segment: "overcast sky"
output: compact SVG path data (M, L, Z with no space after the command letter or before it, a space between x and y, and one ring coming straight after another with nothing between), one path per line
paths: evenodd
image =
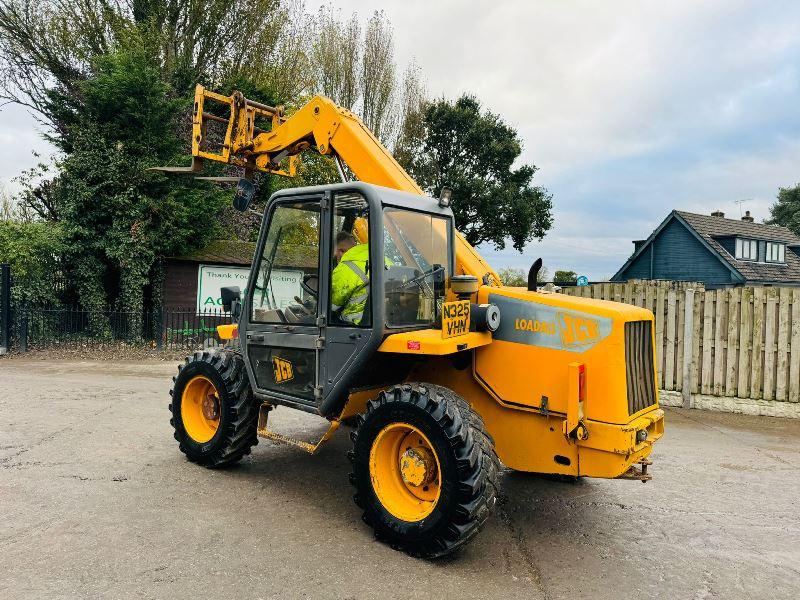
M596 279L610 277L632 252L632 240L646 237L672 208L706 213L718 209L737 218L741 208L764 220L779 187L800 183L800 2L675 1L581 2L426 0L337 0L345 14L356 11L365 18L374 10L384 10L394 25L397 54L401 66L414 57L422 69L431 95L452 98L469 91L518 130L524 145L523 159L540 167L535 180L553 193L555 225L542 242L530 244L522 255L509 247L501 252L481 248L495 267L526 267L539 255L549 270L569 269ZM6 107L0 114L0 179L8 186L11 178L35 162L30 150L48 151L23 110ZM309 10L322 3L310 1Z

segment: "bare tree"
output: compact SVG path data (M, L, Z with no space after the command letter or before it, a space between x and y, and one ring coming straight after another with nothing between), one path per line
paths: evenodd
M360 84L361 88L361 117L369 129L385 144L390 145L395 136L398 123L397 88L396 69L394 57L393 33L391 25L383 12L375 12L367 23L363 45L362 64Z
M316 37L311 46L311 56L315 74L315 91L328 97L338 104L352 110L359 99L360 91L358 83L361 57L361 30L357 15L353 14L346 22L341 21L337 12L329 5L321 8L315 20Z
M0 221L7 221L14 220L16 216L16 206L11 197L6 190L5 187L0 187Z
M397 138L393 148L395 157L400 164L407 168L414 162L415 157L419 155L424 137L424 113L428 102L427 93L420 69L413 60L404 72L401 88L401 96L399 112L399 122Z
M308 51L314 31L312 18L305 12L304 5L301 0L290 0L282 2L282 8L274 19L272 25L276 34L275 43L270 52L260 52L254 49L244 67L247 76L273 90L278 98L285 102L296 101L312 87L314 78Z

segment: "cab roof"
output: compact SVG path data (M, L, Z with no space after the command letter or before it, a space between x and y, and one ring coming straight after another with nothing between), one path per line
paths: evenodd
M449 217L453 216L452 210L448 207L441 207L436 199L426 196L414 194L394 189L358 181L333 184L283 189L273 194L272 198L297 196L321 193L329 191L334 193L344 191L356 191L362 193L367 197L371 197L384 205L399 207Z

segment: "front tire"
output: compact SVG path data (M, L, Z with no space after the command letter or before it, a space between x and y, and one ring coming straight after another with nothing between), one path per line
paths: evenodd
M257 432L258 407L254 400L242 357L238 353L228 350L215 350L196 353L179 366L178 375L173 378L172 401L168 406L172 416L170 420L180 451L184 453L190 461L212 468L225 466L237 462L244 456L250 454L251 448L258 443Z
M496 502L499 472L499 462L482 420L461 397L444 387L416 383L396 386L381 393L378 398L369 402L366 413L352 436L354 445L349 457L353 466L351 481L356 489L355 501L363 511L363 520L373 528L377 538L411 555L432 558L450 554L473 538L485 523Z

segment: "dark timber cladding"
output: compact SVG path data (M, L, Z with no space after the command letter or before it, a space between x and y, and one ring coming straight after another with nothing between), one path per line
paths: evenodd
M196 307L197 302L198 284L198 270L201 265L249 268L255 249L255 243L234 240L214 240L204 247L183 255L167 258L164 265L163 298L163 306L168 309Z
M721 261L682 223L677 220L672 220L663 227L655 240L641 248L640 253L625 270L623 280L632 279L653 279L702 281L708 285L729 285L735 281L729 268Z
M627 389L629 414L631 415L655 404L654 364L650 321L636 321L625 323L625 346Z
M197 302L198 270L198 264L189 262L169 260L165 265L163 288L164 308L185 308L194 307Z

